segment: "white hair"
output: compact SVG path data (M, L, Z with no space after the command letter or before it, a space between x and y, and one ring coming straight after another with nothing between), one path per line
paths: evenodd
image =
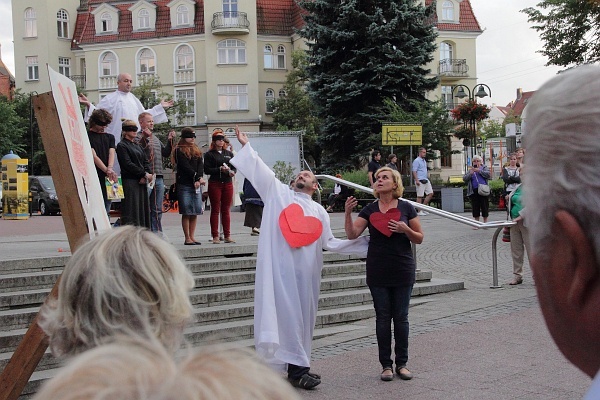
M543 257L553 242L553 223L556 211L566 210L578 221L591 243L595 246L596 260L600 259L600 67L588 65L564 72L543 85L535 94L527 107L527 121L523 140L527 151L527 181L524 187L524 197L526 208L526 223L529 229L532 253Z
M273 370L261 362L253 352L246 348L226 349L221 345L206 346L202 350L186 354L178 363L157 341L144 341L119 338L114 342L89 350L74 358L53 378L44 384L33 399L40 400L118 399L139 400L242 400L300 400L299 396L289 383Z
M41 309L39 324L49 337L49 346L55 356L72 355L110 341L119 335L144 338L148 340L157 339L172 352L178 349L183 337L183 329L193 313L188 292L195 286L193 277L180 258L175 248L148 230L130 226L123 226L102 234L79 247L65 266L59 285L58 298L44 304Z
M474 155L472 159L474 161L476 160L484 162L483 161L483 160L481 156L479 155Z

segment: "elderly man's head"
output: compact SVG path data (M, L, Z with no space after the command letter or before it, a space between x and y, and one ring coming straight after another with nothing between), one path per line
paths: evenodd
M524 187L527 225L529 229L532 253L530 259L540 303L551 334L566 357L591 377L600 369L600 265L600 156L600 67L584 66L561 74L547 83L534 95L527 108L524 142L527 152L527 180Z

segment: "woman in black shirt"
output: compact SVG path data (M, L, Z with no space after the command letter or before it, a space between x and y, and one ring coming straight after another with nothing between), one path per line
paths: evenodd
M203 176L203 165L202 152L195 142L195 133L192 127L184 127L181 132L181 138L178 144L174 150L174 160L177 166L176 184L179 208L179 212L182 216L182 227L185 239L184 245L200 245L200 242L196 241L195 236L195 232L197 220L197 215L203 214L202 205L202 197L201 188L205 183Z
M415 281L415 264L410 243L420 244L423 240L423 234L418 216L413 206L400 198L404 190L399 173L388 167L383 167L376 171L373 189L377 201L366 206L359 214L356 220L352 221L351 211L357 204L357 200L352 196L347 199L345 206L345 230L349 239L356 239L368 226L370 237L366 264L367 282L371 292L376 313L376 331L379 353L379 360L383 368L381 379L388 382L393 379L391 351L391 321L394 320L394 328L396 373L404 380L412 379L412 373L405 367L408 360L408 339L409 333L408 310L413 285Z
M233 157L233 153L225 149L225 137L223 131L217 128L212 135L212 142L210 146L210 150L204 155L204 172L210 176L208 183L208 194L210 201L210 206L211 212L210 219L212 243L216 244L220 244L219 233L219 215L223 226L225 243L236 243L231 239L230 224L230 209L233 197L233 186L232 179L236 172L235 167L229 163Z

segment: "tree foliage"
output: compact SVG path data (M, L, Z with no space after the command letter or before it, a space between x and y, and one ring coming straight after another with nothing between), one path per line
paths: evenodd
M26 152L27 148L25 138L27 132L28 120L18 113L18 103L14 101L9 101L5 96L0 96L0 121L3 121L0 125L0 158L12 151L20 157L25 158L29 158Z
M360 154L381 143L381 121L388 119L382 110L384 99L393 99L401 107L410 111L413 104L412 100L424 101L426 92L435 88L438 82L437 77L429 77L425 65L433 59L436 35L430 17L434 11L431 7L426 8L415 0L302 0L299 4L306 9L305 24L300 33L309 43L309 65L307 69L310 95L317 108L317 116L323 120L319 141L324 150L324 165L328 171L358 167L361 161Z
M490 120L482 121L479 125L480 135L484 139L500 137L506 137L504 124L497 121L489 119Z
M292 53L292 63L293 69L288 73L284 87L286 95L275 101L273 105L274 109L273 117L273 121L278 131L304 131L303 139L304 155L305 159L312 160L313 165L318 166L321 164L321 148L317 142L317 138L320 131L320 121L316 114L315 105L311 100L306 90L307 77L306 74L306 68L308 64L308 57L305 51L301 50L297 50Z
M544 46L540 53L548 57L548 65L555 65L567 67L588 63L595 63L600 61L600 6L597 1L587 0L542 0L534 7L526 8L520 11L528 15L528 22L535 23L532 28L539 33Z

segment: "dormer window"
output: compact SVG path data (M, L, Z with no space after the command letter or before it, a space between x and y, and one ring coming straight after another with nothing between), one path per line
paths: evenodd
M187 6L183 5L182 5L178 7L177 8L177 25L189 25L189 11Z
M117 31L119 23L119 10L116 8L107 4L102 4L91 12L95 19L95 29L97 35L110 34L117 34Z
M138 20L139 28L142 29L148 29L150 26L150 15L147 9L141 9L138 13Z
M113 31L113 27L112 16L108 13L103 13L101 16L101 31L104 33Z
M156 21L156 5L144 0L140 0L127 9L131 11L132 19L133 31L146 31L155 29Z
M170 8L170 13L171 29L178 29L188 27L194 25L194 12L196 4L196 1L190 0L172 0L166 5Z
M454 5L452 1L444 1L442 5L442 19L448 21L454 21Z

